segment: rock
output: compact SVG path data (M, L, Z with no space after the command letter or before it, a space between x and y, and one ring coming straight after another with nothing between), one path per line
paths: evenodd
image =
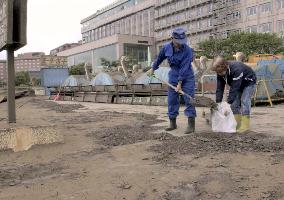
M125 184L123 187L123 189L130 189L132 186L128 184Z
M17 184L15 182L11 182L10 181L9 186L15 186Z
M267 198L270 197L270 194L265 192L266 193L261 193L261 197L263 198Z

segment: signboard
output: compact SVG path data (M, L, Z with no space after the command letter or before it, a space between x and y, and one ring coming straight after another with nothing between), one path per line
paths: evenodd
M13 37L13 33L12 35L13 29L13 1L9 0L0 0L0 51L4 50L5 48L13 43L12 39Z
M67 57L57 56L43 56L42 59L43 57L41 65L43 66L56 67L63 66L67 66Z
M7 49L8 47L12 47L14 51L15 50L16 50L25 45L26 45L26 35L27 13L27 0L0 0L0 51Z
M16 50L26 45L27 43L26 31L27 23L27 0L14 0L13 7L13 44L14 50Z

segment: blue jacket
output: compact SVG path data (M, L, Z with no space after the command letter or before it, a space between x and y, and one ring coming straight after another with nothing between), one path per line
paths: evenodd
M232 104L238 93L243 91L244 88L250 85L256 84L256 75L254 71L248 66L241 62L229 62L229 66L226 74L224 77L219 75L217 75L217 84L216 97L216 101L217 103L222 101L223 98L224 88L227 80L227 83L230 87L229 95L228 98L227 103Z
M159 66L166 58L171 68L171 70L169 73L169 78L170 82L175 82L184 80L190 76L194 79L194 73L192 68L191 63L193 60L193 50L187 45L183 45L183 47L182 48L178 50L174 50L174 48L172 42L165 44L161 50L157 58L153 64L152 67L155 71Z

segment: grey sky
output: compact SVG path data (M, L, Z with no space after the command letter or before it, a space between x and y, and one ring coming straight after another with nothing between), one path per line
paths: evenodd
M79 41L81 38L81 27L80 22L83 18L87 17L103 7L115 1L116 0L28 0L28 17L27 34L28 44L24 47L16 52L15 56L19 53L26 52L39 51L44 52L48 55L50 50L59 46L65 43L70 43ZM2 59L6 57L4 52L0 52L0 58Z

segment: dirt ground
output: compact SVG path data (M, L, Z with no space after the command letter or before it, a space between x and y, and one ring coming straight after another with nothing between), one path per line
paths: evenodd
M163 131L167 123L167 107L159 107L107 104L64 102L55 103L38 98L24 98L17 100L17 124L9 125L6 120L6 103L0 104L0 134L9 128L36 127L53 127L63 136L64 142L42 145L36 145L27 151L17 152L6 150L0 152L0 200L65 200L69 199L80 200L192 200L222 199L227 200L252 199L259 200L265 199L269 200L284 199L284 104L271 107L259 107L253 108L252 119L252 131L247 134L231 134L213 133L202 117L202 111L209 111L205 108L197 108L198 114L196 129L196 133L188 136L182 134L186 124L186 119L182 114L182 107L178 121L178 129L171 134Z

